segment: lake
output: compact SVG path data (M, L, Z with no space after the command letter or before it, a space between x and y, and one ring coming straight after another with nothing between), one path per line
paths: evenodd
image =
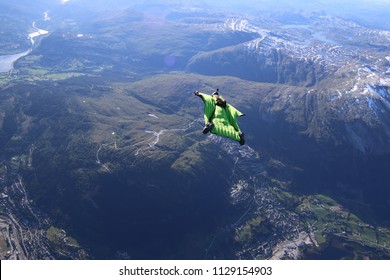
M31 50L29 50L24 52L11 55L1 55L0 58L0 73L3 72L7 72L11 70L15 61L24 56L28 54Z
M0 55L0 73L5 72L7 72L11 70L15 61L24 56L30 53L32 49L19 53L10 55ZM34 46L35 42L34 43L34 38L39 37L39 36L48 34L48 31L41 29L40 29L35 26L35 22L33 22L32 26L36 31L29 34L28 38L29 38L32 44L32 48Z

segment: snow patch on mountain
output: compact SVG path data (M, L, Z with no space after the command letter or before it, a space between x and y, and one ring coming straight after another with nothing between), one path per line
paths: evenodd
M382 86L375 86L368 84L366 86L367 90L368 89L372 92L384 99L387 100L389 99L388 87Z
M268 30L265 30L258 27L250 23L248 20L244 19L236 19L232 18L225 21L223 28L226 30L229 30L237 32L257 33L258 34L263 35L269 32Z
M44 21L50 21L51 19L49 15L49 11L45 11L44 14Z

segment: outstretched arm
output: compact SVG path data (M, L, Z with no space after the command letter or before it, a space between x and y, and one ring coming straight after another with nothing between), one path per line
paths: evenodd
M209 95L204 93L198 92L200 91L195 91L194 94L202 99L202 100L204 104L204 116L205 124L209 123L210 121L210 119L213 114L215 110L215 104L212 97Z
M229 104L227 104L226 111L229 119L229 123L233 126L236 131L239 132L241 131L238 125L237 118L237 117L244 116L244 114L239 111L234 107Z

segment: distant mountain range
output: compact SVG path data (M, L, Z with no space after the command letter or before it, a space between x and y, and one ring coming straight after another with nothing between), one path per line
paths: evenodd
M390 259L390 190L388 186L390 161L390 62L389 51L390 31L318 11L290 10L231 10L186 2L140 1L132 5L120 0L107 7L107 2L59 1L39 1L30 8L22 0L1 5L2 17L0 48L1 54L22 53L32 46L28 36L33 23L49 32L38 37L31 52L17 60L10 71L0 73L0 229L0 258L5 259L332 259ZM224 97L246 114L239 121L248 143L244 146L214 135L203 136L202 102L193 95L194 90L212 93L218 87Z

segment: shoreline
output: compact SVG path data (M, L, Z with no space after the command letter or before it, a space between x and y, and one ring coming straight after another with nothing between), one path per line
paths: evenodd
M28 39L30 39L31 43L31 48L30 48L26 51L14 54L2 55L0 55L0 73L5 73L11 71L15 62L22 57L23 57L29 54L32 50L35 44L34 38L38 37L42 35L45 35L49 33L47 30L40 29L35 26L35 22L33 22L32 27L37 30L37 31L29 33L28 35Z

